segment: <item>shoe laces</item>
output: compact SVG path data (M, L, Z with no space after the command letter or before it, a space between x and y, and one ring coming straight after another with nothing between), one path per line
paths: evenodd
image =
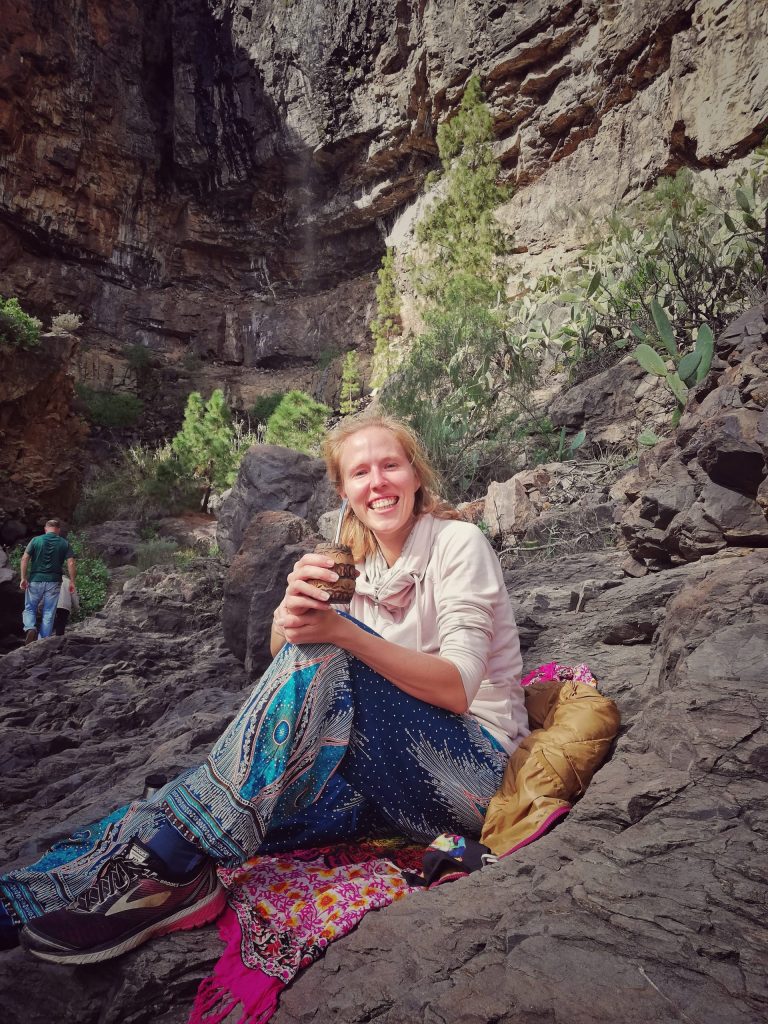
M144 865L138 864L125 854L118 854L103 866L92 885L77 898L77 905L80 910L91 911L115 894L126 890L135 879L149 877L154 878L158 876Z

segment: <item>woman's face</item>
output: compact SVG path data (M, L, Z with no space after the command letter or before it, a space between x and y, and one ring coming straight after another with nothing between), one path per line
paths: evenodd
M420 481L399 441L391 431L384 427L372 426L359 430L344 442L340 456L341 495L347 498L357 518L373 532L387 561L391 565L399 556L413 524L415 496L420 486Z

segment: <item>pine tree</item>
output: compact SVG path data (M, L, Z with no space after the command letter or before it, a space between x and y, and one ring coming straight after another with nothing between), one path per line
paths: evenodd
M278 406L266 422L265 443L281 445L309 454L315 454L319 449L327 421L333 411L326 406L314 400L307 394L299 390L293 390L284 395Z
M371 386L380 387L392 373L396 363L393 351L393 342L402 335L401 301L397 288L393 249L388 248L384 256L378 272L378 284L376 290L377 314L370 326L375 343L371 376Z
M232 483L241 455L235 443L235 433L231 421L231 414L221 389L216 389L206 403L199 392L193 392L188 397L182 428L172 441L172 449L176 456L182 473L202 481L205 489L201 504L202 510L206 512L213 487L224 488Z
M340 412L344 415L349 415L355 412L358 408L361 389L359 359L357 351L351 349L346 355L343 362L340 407Z
M507 250L506 238L493 217L493 211L506 197L506 191L497 184L501 166L491 147L494 139L492 116L485 103L478 76L473 76L468 83L458 111L454 118L437 129L437 140L444 176L443 194L430 208L417 228L417 239L425 245L429 254L428 263L413 267L416 289L433 304L441 303L449 287L454 293L465 291L473 302L482 297L491 302L502 286L494 261Z

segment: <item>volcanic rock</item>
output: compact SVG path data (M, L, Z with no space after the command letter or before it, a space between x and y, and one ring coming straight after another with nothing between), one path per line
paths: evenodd
M97 0L86 9L2 0L0 22L7 27L0 118L4 149L0 257L5 290L40 314L75 308L86 315L84 341L104 347L143 344L159 354L186 348L228 365L272 367L317 360L324 350L366 347L377 266L388 226L418 193L437 156L435 127L455 112L470 73L478 68L491 106L501 162L517 190L499 214L520 252L572 244L582 222L682 166L714 171L749 153L764 132L768 91L761 45L768 29L764 4L654 0L600 4L558 0L531 0L514 4L469 0L448 4L336 0L308 4L279 0L222 0L116 5Z
M768 522L765 507L758 499L768 471L768 453L765 442L766 404L768 400L768 306L762 305L747 312L733 322L715 342L716 361L708 377L692 395L675 436L640 458L639 475L623 490L627 501L632 501L621 515L621 531L634 558L664 565L697 558L729 545L768 545Z
M30 535L41 528L46 519L55 517L68 520L79 496L82 473L79 451L88 428L74 411L74 386L68 371L77 347L77 339L71 335L59 336L45 335L37 348L21 350L0 345L0 525L9 524L6 533L9 541L20 525L23 529L21 536Z
M703 1024L755 1024L768 1006L768 942L757 910L768 896L764 874L768 784L764 667L768 658L768 563L761 551L732 549L638 579L627 579L621 570L622 552L606 550L532 561L506 576L518 612L526 669L545 661L587 662L622 710L623 726L613 754L569 817L552 833L469 879L413 896L365 920L283 992L274 1024L329 1020L357 1024L374 1017L390 1024L441 1016L462 1024L519 1023L537 1014L578 1024L676 1022L684 1015ZM6 800L0 813L6 862L28 860L41 846L132 797L151 768L171 773L198 760L243 696L244 673L212 625L221 599L223 566L200 560L188 574L151 572L137 577L129 597L113 600L102 615L58 638L26 647L0 661ZM168 937L106 965L70 971L11 952L0 961L0 990L8 1024L124 1022L141 1024L184 1024L198 980L209 972L220 948L214 927ZM156 622L175 623L171 634L150 631ZM176 596L184 595L187 618L179 613ZM168 616L154 614L164 601L172 605Z
M240 661L244 661L248 678L255 681L270 661L269 643L273 613L284 596L287 576L301 555L314 549L320 538L305 521L289 512L260 512L252 519L226 577L222 615L222 627L227 646Z
M217 538L221 553L230 559L238 550L253 516L262 511L287 511L307 520L315 527L321 514L338 506L338 498L327 478L324 461L290 449L274 445L256 445L248 451L241 462L236 481L219 510Z

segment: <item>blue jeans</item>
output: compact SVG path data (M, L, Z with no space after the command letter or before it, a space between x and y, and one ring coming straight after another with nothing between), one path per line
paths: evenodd
M40 638L46 638L52 635L55 615L61 588L61 582L37 582L30 582L25 593L25 605L23 613L23 625L25 630L36 629L38 608L42 602L42 621L39 633Z

